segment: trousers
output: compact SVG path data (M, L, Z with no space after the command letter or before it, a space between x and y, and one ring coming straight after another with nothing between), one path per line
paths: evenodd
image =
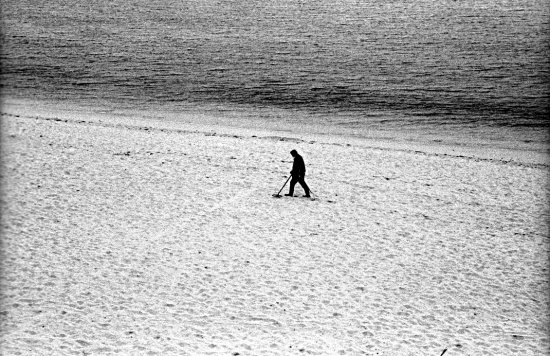
M299 183L302 187L306 195L309 195L310 192L308 187L305 181L305 175L301 176L294 176L293 174L291 181L290 180L289 193L291 195L293 195L294 191L294 186L295 188L296 183Z

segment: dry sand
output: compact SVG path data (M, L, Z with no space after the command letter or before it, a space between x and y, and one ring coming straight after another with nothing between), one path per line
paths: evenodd
M111 120L67 114L63 117L10 112L2 114L2 253L1 350L3 355L304 355L435 355L516 355L543 355L549 353L548 238L547 164L519 158L515 160L453 153L453 149L396 146L385 142L246 131L229 128L125 119ZM307 179L317 199L270 197L283 185L291 165L290 149L296 148L305 158L308 169Z

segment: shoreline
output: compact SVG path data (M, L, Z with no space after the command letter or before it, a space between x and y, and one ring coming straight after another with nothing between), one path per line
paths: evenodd
M263 121L253 122L249 119L242 119L206 114L197 114L197 112L169 113L127 111L123 110L117 112L108 110L104 112L99 108L71 106L35 101L4 99L1 108L1 114L46 120L56 120L60 119L75 122L108 126L134 128L210 133L235 136L246 136L302 142L320 142L330 144L355 145L373 149L392 150L439 156L445 156L476 160L489 161L543 168L550 168L550 140L550 131L535 139L496 139L490 136L482 140L472 138L456 132L449 132L450 135L428 133L418 134L407 129L400 131L370 129L356 132L352 130L333 131L331 127L316 125L312 130L293 124L284 125L280 122L271 123Z

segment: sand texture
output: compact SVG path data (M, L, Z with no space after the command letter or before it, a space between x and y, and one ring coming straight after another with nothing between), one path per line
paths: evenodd
M439 355L515 355L545 355L549 352L548 239L547 165L465 157L357 143L289 137L273 134L231 133L182 125L170 127L135 121L108 122L75 117L66 119L2 114L2 164L1 353L5 355ZM308 169L307 180L317 199L272 197L285 181L292 164L289 150L296 149L304 156Z

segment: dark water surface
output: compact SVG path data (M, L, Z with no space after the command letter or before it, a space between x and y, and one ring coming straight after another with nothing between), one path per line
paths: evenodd
M356 125L387 124L473 125L499 127L530 127L542 130L547 125L549 68L549 6L546 0L420 0L416 1L300 0L196 0L192 1L128 0L7 0L2 2L2 74L3 96L67 101L99 106L146 108L155 106L178 111L192 106L223 105L230 107L271 108L302 112L304 120L332 117L341 124L352 123Z

